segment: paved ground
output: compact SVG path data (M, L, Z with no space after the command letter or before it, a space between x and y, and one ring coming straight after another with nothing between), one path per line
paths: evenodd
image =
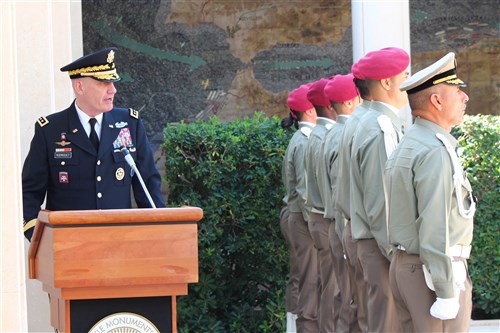
M492 332L500 332L500 320L496 319L498 320L488 320L472 321L470 326L469 333L473 333Z

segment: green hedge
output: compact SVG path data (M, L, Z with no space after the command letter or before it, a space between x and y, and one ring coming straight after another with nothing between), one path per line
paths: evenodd
M288 270L287 263L287 250L279 229L279 213L284 190L281 180L282 158L291 134L281 129L277 118L270 119L258 114L252 118L221 124L216 117L209 121L190 124L168 125L164 131L165 141L163 147L166 157L166 176L169 186L169 206L191 205L201 207L204 211L204 217L199 224L199 283L189 285L189 296L178 298L179 332L281 332L284 324L284 288Z
M281 129L277 118L267 119L260 113L254 117L221 124L216 117L209 121L190 124L166 125L163 148L166 158L166 179L169 185L169 206L192 205L204 209L204 217L199 224L199 283L189 285L189 295L178 299L178 320L179 332L282 332L284 327L284 293L287 274L287 250L279 229L279 212L284 191L281 181L281 163L291 133ZM500 318L500 296L499 279L500 257L499 220L500 130L498 116L471 116L453 130L463 148L462 159L479 202L475 218L473 249L470 261L470 272L473 282L473 298L475 313L482 312L486 318Z
M473 302L475 312L479 314L483 312L491 315L485 317L500 318L500 216L500 117L496 116L466 116L465 121L454 129L454 133L459 139L459 145L464 148L459 154L466 170L474 192L478 200L478 204L474 220L474 233L472 253L469 262L469 269L473 285Z

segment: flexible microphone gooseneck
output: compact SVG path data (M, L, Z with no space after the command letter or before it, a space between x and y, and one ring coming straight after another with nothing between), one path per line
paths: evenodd
M134 160L129 151L126 147L122 147L120 150L124 156L125 160L136 174L147 197L149 201L152 208L156 208L156 207L146 186L138 169L136 165Z

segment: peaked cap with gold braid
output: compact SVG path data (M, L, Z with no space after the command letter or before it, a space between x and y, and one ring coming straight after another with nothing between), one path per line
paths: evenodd
M455 54L451 52L446 55L431 65L419 71L406 80L400 87L400 91L406 91L409 95L441 83L456 86L464 87L467 85L457 76Z
M120 76L117 74L116 67L114 60L115 54L118 49L115 47L110 47L84 56L61 68L60 70L64 72L68 72L71 79L74 79L84 77L90 77L99 81L108 82L116 82L121 80Z

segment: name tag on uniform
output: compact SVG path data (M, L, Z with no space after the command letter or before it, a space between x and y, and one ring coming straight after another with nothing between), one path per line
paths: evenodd
M72 148L56 148L55 152L54 153L54 158L57 159L67 159L72 158Z

